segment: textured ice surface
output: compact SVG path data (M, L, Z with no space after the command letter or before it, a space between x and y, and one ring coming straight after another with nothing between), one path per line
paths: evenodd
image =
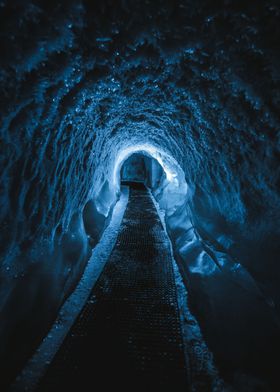
M75 290L68 298L60 310L58 316L51 329L33 356L27 364L12 386L10 390L19 392L25 390L31 391L35 389L37 384L59 348L61 344L86 302L90 293L111 253L116 241L119 229L128 200L129 190L127 187L123 187L120 199L115 205L110 223L104 232L99 243L94 249L90 259L86 267L82 277Z
M196 234L186 213L182 215L182 211L179 206L180 214L176 214L176 207L174 214L170 217L165 203L158 203L150 192L164 227L169 234L172 241L170 245L174 255L173 261L185 348L191 390L199 392L208 388L216 392L228 391L253 392L257 390L266 391L272 388L267 381L265 372L261 371L257 374L251 371L252 353L255 353L258 366L266 365L269 357L277 353L278 341L279 319L249 273L239 264L235 263L227 254L220 252L212 245L208 246L204 240ZM217 365L221 368L230 384L220 377ZM159 193L163 199L165 195L164 189ZM214 349L215 358L210 350L208 345ZM169 207L173 210L171 202L172 197L169 201ZM201 330L202 325L208 344ZM191 301L194 306L191 311ZM277 344L272 349L271 344ZM193 296L190 301L189 294ZM265 357L260 357L261 352ZM176 197L174 201L177 206Z
M212 391L221 392L232 391L232 389L226 385L219 375L214 363L213 355L209 350L201 332L198 322L190 310L190 306L188 298L188 294L174 257L172 258L176 284L178 299L178 303L180 315L185 354L189 381L190 389L193 392L198 392L206 388L211 388ZM158 204L150 191L150 193L153 201L165 230L166 232L165 216L165 212ZM170 243L170 249L173 256L173 249L171 241Z
M172 211L172 202L167 198L163 200L170 213L170 225L182 231L182 235L174 235L183 258L202 253L200 240L189 243L193 232L186 230L191 223L199 237L205 238L248 270L256 281L272 310L279 312L280 301L279 232L279 103L279 76L280 8L277 0L250 2L230 0L219 2L208 0L146 0L63 1L58 2L34 0L19 2L2 0L0 6L0 94L1 104L0 163L1 167L0 204L1 237L0 242L1 269L0 274L0 361L8 369L20 367L24 358L30 355L55 317L60 306L78 282L90 254L90 245L95 245L102 227L109 221L111 208L117 197L115 176L120 156L138 146L148 145L164 165L168 179L173 178L175 161L182 170L187 184L186 204L182 204L182 194L173 194L181 207ZM220 271L225 256L208 257L204 248L199 265L210 280L212 271L216 271L219 283L216 298L231 298L231 286ZM239 312L225 300L222 321ZM195 295L202 311L210 299L200 291ZM91 211L97 225L86 225L83 218ZM264 326L252 321L260 335ZM247 279L237 271L243 283ZM223 333L215 329L209 335ZM202 273L194 276L203 279Z

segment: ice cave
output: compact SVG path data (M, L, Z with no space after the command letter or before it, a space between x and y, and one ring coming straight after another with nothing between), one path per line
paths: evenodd
M280 203L279 195L280 149L280 6L278 0L0 0L0 98L1 102L0 161L0 226L0 391L86 391L129 390L134 391L247 392L280 390L279 362L280 344Z

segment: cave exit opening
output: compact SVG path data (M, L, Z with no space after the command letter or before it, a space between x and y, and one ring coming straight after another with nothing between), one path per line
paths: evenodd
M120 189L123 182L141 182L152 191L152 195L159 204L159 207L165 211L165 217L173 215L177 210L187 210L184 208L191 193L191 191L186 181L184 171L174 157L169 153L160 149L155 145L147 144L135 144L124 148L120 150L112 163L113 165L111 186L115 193L120 195Z
M123 164L120 171L120 178L121 184L126 184L130 182L141 183L152 189L158 187L160 183L163 176L165 177L164 171L162 167L157 160L153 158L142 153L135 153L130 155Z

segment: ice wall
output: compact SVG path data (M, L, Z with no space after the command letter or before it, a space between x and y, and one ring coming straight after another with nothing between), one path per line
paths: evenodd
M223 246L208 236L206 232L200 233L197 227L191 206L192 195L186 183L168 182L165 177L152 191L165 217L166 228L172 242L174 255L179 267L184 282L190 293L193 310L200 323L209 346L214 354L217 365L223 376L236 391L275 390L279 389L278 364L275 360L280 349L279 334L280 321L274 305L259 284L241 264L230 256Z
M117 189L113 174L120 155L126 149L145 144L160 152L159 158L168 163L169 156L182 168L189 191L184 204L172 212L181 215L174 220L188 230L185 208L197 235L206 239L248 269L274 313L279 311L280 300L279 235L279 70L280 12L277 0L250 2L231 0L220 2L208 0L157 0L49 1L37 0L9 1L1 0L0 7L1 154L0 213L1 226L0 317L0 355L3 373L9 378L17 367L21 365L48 328L60 305L78 281L92 247L98 239L117 197ZM225 300L222 313L217 313L217 318L231 323L229 316L238 313L235 308L228 309L229 300ZM216 291L217 298L231 298L230 285L226 283ZM197 304L203 309L209 298L201 295ZM176 193L166 182L166 192L175 197ZM174 203L165 198L167 210ZM262 327L256 318L256 330L261 331ZM220 335L221 331L214 329L211 334ZM245 329L240 321L240 332Z

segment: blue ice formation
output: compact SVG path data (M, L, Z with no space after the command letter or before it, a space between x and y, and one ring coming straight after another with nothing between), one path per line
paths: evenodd
M155 197L165 211L167 227L182 275L190 290L194 308L209 344L228 374L233 370L269 376L276 371L270 350L278 350L280 293L279 288L279 128L279 74L280 9L277 0L249 2L198 0L98 1L85 0L52 2L37 0L14 2L3 0L0 4L1 54L0 58L1 104L0 158L1 162L0 207L1 232L0 307L0 361L5 364L5 379L10 380L46 333L62 304L76 286L91 253L108 223L119 194L121 167L134 153L143 154L153 177L151 187Z

